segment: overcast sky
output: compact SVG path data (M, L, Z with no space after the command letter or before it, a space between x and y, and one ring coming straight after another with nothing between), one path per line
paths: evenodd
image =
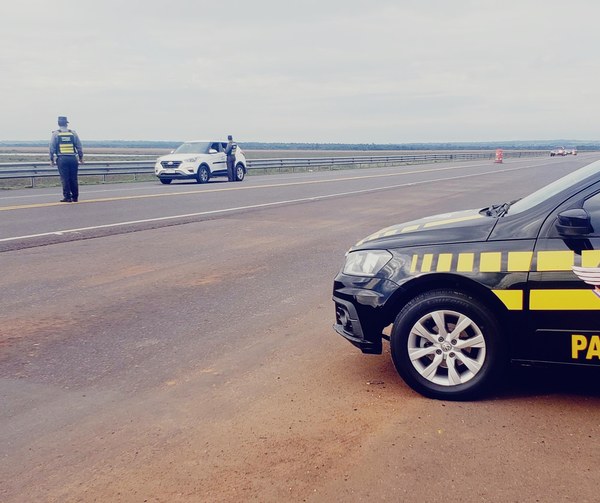
M382 143L569 139L600 140L600 3L596 0L478 0L312 0L289 2L278 0L218 1L188 0L80 0L76 2L54 2L47 0L21 0L3 3L0 42L0 140L36 140L48 138L58 115L67 115L82 139L181 140L234 135L240 141Z

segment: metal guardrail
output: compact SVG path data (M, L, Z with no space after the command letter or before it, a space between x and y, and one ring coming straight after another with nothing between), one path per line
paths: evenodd
M443 162L467 160L490 160L495 159L495 152L442 152L436 153L405 154L382 156L354 156L291 158L247 159L247 167L249 171L300 171L350 168L384 166L433 162ZM90 175L101 176L103 181L107 181L107 176L122 175L133 175L134 179L136 175L150 175L154 173L155 160L137 160L135 161L92 161L80 165L79 172L80 176ZM46 162L14 163L0 163L0 180L9 179L30 178L32 188L37 178L52 177L58 176L58 169ZM547 151L504 151L504 158L538 157L548 155Z
M108 175L133 175L144 174L153 174L155 160L147 161L100 161L86 162L79 165L79 175L92 175L101 176L103 181L106 181ZM48 160L44 162L22 163L4 163L0 164L0 180L27 178L31 178L31 186L34 187L36 178L59 177L57 166L51 166Z

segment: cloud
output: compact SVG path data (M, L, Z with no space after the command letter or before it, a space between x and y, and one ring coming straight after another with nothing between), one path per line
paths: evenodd
M74 8L61 9L44 1L25 0L6 6L0 52L0 93L5 120L0 128L0 139L36 139L45 137L58 115L67 114L84 139L187 139L235 131L238 138L261 141L336 141L351 142L462 141L572 137L596 139L599 134L589 117L598 113L597 84L600 74L596 53L595 21L600 13L600 6L590 1L576 0L567 5L556 1L372 1L301 1L289 5L273 1L231 1L224 4L202 1L130 1L126 2L81 0Z

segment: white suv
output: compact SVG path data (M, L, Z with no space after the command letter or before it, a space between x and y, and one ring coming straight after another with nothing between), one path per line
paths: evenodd
M185 142L170 154L158 158L155 167L155 174L163 184L170 184L173 180L194 179L199 183L206 183L211 177L220 176L227 176L227 167L225 149L228 142L200 140ZM235 181L243 181L247 171L245 154L238 145L235 151Z

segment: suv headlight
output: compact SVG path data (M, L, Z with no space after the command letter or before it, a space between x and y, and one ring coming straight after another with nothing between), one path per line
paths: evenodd
M363 250L347 253L343 272L344 274L356 276L365 276L370 277L374 276L392 259L392 255L389 251L383 250Z
M193 163L197 161L197 157L190 157L192 158L188 158L184 160L184 162L189 163Z

